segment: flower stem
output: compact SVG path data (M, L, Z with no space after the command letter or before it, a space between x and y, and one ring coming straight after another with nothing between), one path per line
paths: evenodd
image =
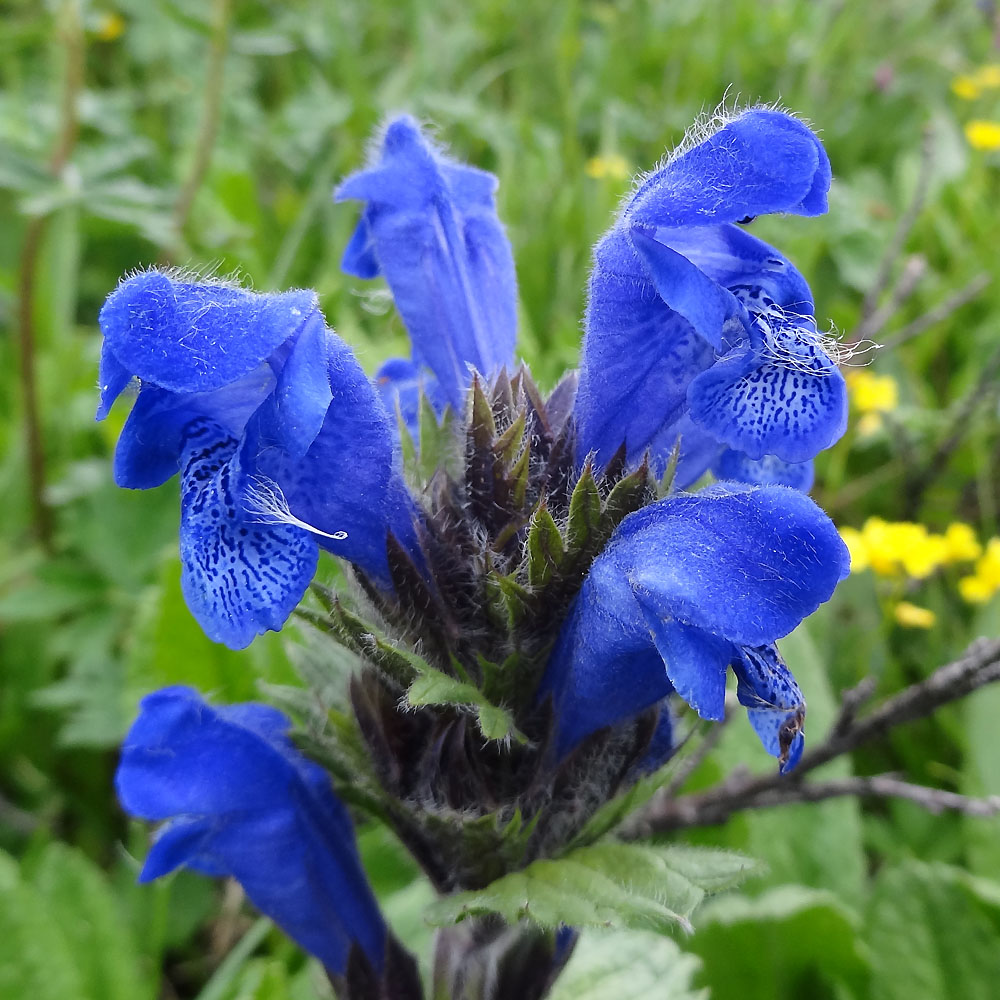
M30 219L26 227L20 258L18 302L19 378L23 400L29 489L33 531L43 548L50 549L52 537L52 516L45 498L45 449L37 380L34 297L38 264L48 217L41 214ZM56 178L61 174L75 145L79 129L77 103L84 81L84 41L79 0L63 0L57 19L57 40L64 53L65 63L58 132L48 165L50 173Z
M174 205L173 224L177 240L181 240L196 197L209 167L219 127L223 90L225 61L229 48L232 0L214 0L209 48L209 56L204 88L204 97L192 165Z

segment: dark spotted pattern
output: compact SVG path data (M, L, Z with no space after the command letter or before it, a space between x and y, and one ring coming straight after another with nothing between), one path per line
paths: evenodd
M739 702L747 708L750 721L767 750L778 758L783 772L789 770L799 761L804 744L803 728L806 708L802 693L775 646L742 647L741 658L733 665L738 680L737 693Z
M726 357L693 381L689 395L693 418L735 449L755 460L774 453L787 462L803 462L834 442L841 435L847 408L843 380L831 358L823 351L811 319L782 312L760 288L742 287L733 290L748 309L753 327L752 343Z
M210 638L240 649L260 633L281 628L314 573L317 557L317 544L308 532L292 525L264 525L248 520L239 503L234 482L236 441L212 421L200 418L186 427L181 472L181 550L184 596Z

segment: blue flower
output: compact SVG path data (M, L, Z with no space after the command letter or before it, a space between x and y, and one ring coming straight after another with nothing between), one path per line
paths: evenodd
M811 293L803 277L781 253L748 233L738 224L763 213L785 212L810 216L825 212L831 167L821 144L808 127L784 112L755 108L729 120L699 143L689 142L642 182L594 253L577 407L580 459L592 451L606 463L625 441L630 462L636 463L649 448L655 465L662 469L679 436L681 444L680 488L690 484L729 449L745 458L727 457L723 468L751 481L775 481L771 459L801 467L778 482L811 482L811 470L801 466L841 437L846 425L846 394L843 380L816 327Z
M440 398L462 412L471 367L489 378L513 361L516 332L516 280L511 249L494 207L495 176L451 160L424 137L414 119L404 115L390 122L383 133L377 163L348 177L336 191L336 200L358 199L366 204L341 264L346 272L365 279L383 275L412 340L414 369L430 369L440 389Z
M171 687L147 696L124 742L115 785L124 809L145 820L164 821L141 871L140 881L151 881L183 865L206 875L235 877L254 904L333 973L344 973L352 945L358 945L376 969L381 969L386 947L386 928L362 869L348 812L333 793L326 772L300 755L287 740L288 719L274 708L252 703L213 709L191 688Z
M135 375L140 388L115 452L115 479L120 486L143 489L156 486L181 471L183 592L192 611L210 638L240 649L266 629L279 629L301 597L315 571L319 544L360 567L384 588L390 587L386 551L387 532L416 551L412 503L400 477L394 435L378 396L347 346L328 329L311 290L260 295L220 281L189 281L153 269L123 281L102 307L101 418Z
M849 555L832 522L806 495L785 487L753 487L721 482L697 494L671 496L629 515L590 569L552 653L540 693L553 698L559 728L558 751L564 754L590 733L636 714L674 691L705 719L723 718L727 667L732 667L738 679L737 693L766 749L789 769L800 757L805 706L802 695L773 644L830 597L836 585L849 571Z

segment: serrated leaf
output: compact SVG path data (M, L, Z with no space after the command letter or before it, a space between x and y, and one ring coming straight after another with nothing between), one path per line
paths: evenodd
M546 507L542 505L536 511L532 519L527 541L528 565L528 581L531 586L540 587L546 584L560 565L565 554L562 537L558 527Z
M504 876L482 890L465 892L441 899L428 909L428 920L439 925L461 921L468 917L495 913L510 923L527 918L542 926L554 928L561 926L653 929L664 933L677 925L690 930L690 916L707 893L702 883L709 880L699 866L707 866L707 859L701 858L698 866L665 848L636 844L605 843L576 849L559 859L535 861L524 870ZM728 856L725 862L727 877L733 878L733 871L741 862L747 874L755 867L751 859Z
M583 470L571 495L567 528L567 548L572 552L578 552L586 549L600 525L601 513L601 498L591 467L589 463Z

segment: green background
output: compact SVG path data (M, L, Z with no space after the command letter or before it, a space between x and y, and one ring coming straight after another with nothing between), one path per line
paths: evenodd
M132 0L111 4L6 0L0 27L0 585L0 996L38 998L304 998L322 995L322 982L293 946L242 907L238 893L186 875L148 888L133 885L148 834L122 817L113 798L114 751L143 692L168 683L191 682L223 702L255 697L259 682L289 683L295 675L282 639L270 634L239 654L207 642L188 615L179 591L176 483L140 495L113 487L109 461L127 406L95 425L99 305L122 273L158 262L242 275L258 289L316 287L330 324L354 346L368 371L407 344L384 288L343 276L339 263L357 208L331 204L332 185L364 160L367 139L387 112L406 109L431 122L456 155L499 174L499 209L513 243L520 281L520 352L546 387L577 360L590 249L612 218L629 178L587 176L591 158L621 155L635 172L652 165L698 115L722 102L782 101L819 130L835 168L828 217L759 219L753 231L784 249L813 284L818 314L848 333L918 183L923 145L934 153L926 202L903 249L927 263L917 290L886 324L883 341L982 274L994 280L978 297L901 347L876 353L871 370L898 378L901 401L887 432L863 439L852 432L818 462L817 498L841 526L909 515L935 529L965 519L986 537L997 531L997 388L980 380L998 352L1000 154L971 150L962 133L967 120L1000 118L1000 89L967 102L950 91L952 77L998 58L993 4L896 0L661 0L649 3L372 0L368 2ZM1000 975L1000 822L928 815L906 803L839 801L752 814L687 839L737 847L769 861L770 874L705 906L692 938L591 938L567 974L560 997L684 997L707 987L713 997L990 998ZM949 570L906 595L939 615L930 632L900 630L886 612L895 596L867 573L856 575L784 648L810 703L810 740L821 737L841 689L872 673L885 694L951 660L975 634L998 634L1000 606L963 606ZM1000 691L988 690L835 766L901 773L910 779L968 793L1000 792ZM369 830L362 836L372 876L409 941L428 941L420 913L428 894L388 839ZM23 366L25 330L32 341L49 532L33 512ZM694 783L718 780L741 762L767 768L744 720L737 720ZM66 118L67 81L78 121Z

